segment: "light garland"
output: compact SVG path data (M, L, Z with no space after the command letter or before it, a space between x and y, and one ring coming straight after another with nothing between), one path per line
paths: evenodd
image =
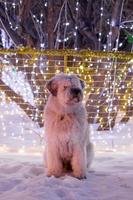
M107 59L115 58L123 60L133 60L133 52L123 52L119 51L115 52L112 51L108 52L98 51L84 50L80 50L76 51L72 49L68 49L62 50L61 49L57 50L40 50L42 51L35 49L25 48L21 48L19 49L14 49L16 50L10 49L0 49L0 54L17 54L24 55L29 54L33 56L38 56L42 55L49 56L70 56L84 58L88 57L93 58L109 58Z
M40 51L33 49L25 49L12 50L8 50L0 49L0 55L3 56L1 63L1 69L3 72L2 80L7 84L12 87L15 92L21 94L18 100L22 98L28 103L32 104L31 111L32 119L36 121L41 117L39 106L44 105L44 99L47 99L47 92L44 88L40 89L42 82L48 79L56 73L60 73L63 69L66 73L70 74L74 73L79 75L81 79L85 80L86 86L84 93L84 103L87 99L87 109L89 113L88 120L97 122L101 123L101 128L104 127L105 119L111 124L114 117L113 113L117 112L119 110L125 113L128 106L133 106L133 97L132 93L133 77L132 75L133 71L133 53L115 52L95 52L83 50L84 51L64 50L46 50ZM16 150L9 146L6 140L8 137L8 130L10 125L11 134L11 138L13 141L18 140L20 145L17 148L17 152L21 154L27 152L32 152L36 153L40 151L39 146L39 141L42 141L43 130L36 127L37 125L31 121L27 128L27 121L26 116L22 110L14 102L17 96L5 96L6 92L10 92L8 87L5 92L2 89L1 105L6 112L1 112L0 115L1 126L3 138L3 146L0 147L0 151L16 151ZM96 144L96 148L101 145L107 150L110 148L114 150L120 147L115 139L109 139L110 145L104 138L105 134L102 136L101 132L97 132L97 136L92 133L92 138ZM15 121L13 121L16 114L25 121L18 121L15 126L19 132L16 136L16 131L11 129L14 125ZM122 136L122 141L132 139L131 129L126 133L128 134ZM113 66L111 55L120 59L116 63L117 67ZM32 138L29 149L26 146L27 137ZM116 122L117 129L116 130L116 135L122 130L122 126L119 127ZM7 122L4 120L8 115L10 116L9 124L7 128ZM19 55L32 55L28 59L26 59ZM10 59L15 60L15 66L10 64ZM41 71L37 71L39 65L35 63L40 63ZM113 101L119 101L118 105L113 105ZM115 85L114 94L112 97L113 86ZM121 120L122 116L117 116L117 120ZM114 77L115 74L115 81L110 84ZM124 150L127 146L122 144ZM88 100L88 95L93 97ZM31 76L29 80L25 77ZM20 103L24 106L24 101ZM113 134L112 133L111 129L109 135ZM112 135L108 138L114 138ZM52 55L52 59L48 57ZM20 61L24 63L20 65ZM31 137L34 133L35 137ZM117 72L114 74L114 69ZM39 81L39 86L36 81Z

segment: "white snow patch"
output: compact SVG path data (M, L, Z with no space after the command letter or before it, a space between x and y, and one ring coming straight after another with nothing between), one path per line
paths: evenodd
M79 180L71 176L67 175L63 177L59 178L51 177L50 178L46 177L42 159L42 157L38 156L20 156L17 154L13 156L10 154L0 155L0 200L51 200L117 200L132 200L133 182L133 168L132 170L133 162L133 155L130 153L97 153L90 171L87 175L87 179L83 180Z

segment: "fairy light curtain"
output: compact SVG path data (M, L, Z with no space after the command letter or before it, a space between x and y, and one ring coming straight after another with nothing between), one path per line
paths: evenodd
M133 53L105 52L84 51L64 50L39 51L31 49L22 49L18 50L0 50L0 64L1 68L0 91L0 152L11 151L21 153L28 152L37 153L41 151L45 143L45 138L43 139L44 132L43 127L43 120L45 120L45 115L43 118L43 109L47 100L48 94L45 88L46 79L47 80L57 73L64 72L69 74L73 73L77 75L86 82L86 85L84 93L84 102L86 106L88 114L88 121L91 125L92 133L92 137L97 149L102 149L107 150L111 149L116 150L120 148L131 148L133 144L132 124L133 114ZM123 130L127 130L124 133Z

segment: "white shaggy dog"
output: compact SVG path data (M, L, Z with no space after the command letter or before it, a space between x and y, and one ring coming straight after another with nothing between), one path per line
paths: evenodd
M80 179L86 177L86 169L90 166L93 156L93 146L90 141L89 135L90 131L87 121L86 111L82 103L84 83L75 75L67 75L62 73L57 75L48 81L46 87L51 93L49 97L45 108L44 115L46 140L46 144L45 159L47 167L47 175L50 176L54 175L54 176L58 177L62 175L64 169L67 170L71 168L74 176Z

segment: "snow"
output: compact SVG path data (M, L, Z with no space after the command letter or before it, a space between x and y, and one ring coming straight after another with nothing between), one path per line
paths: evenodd
M87 179L83 180L79 180L67 174L60 178L50 177L46 177L45 172L43 165L43 161L41 156L23 155L14 154L14 156L9 154L5 154L0 155L0 200L24 200L22 199L29 200L117 200L132 200L133 188L133 168L132 170L133 162L133 157L132 153L117 153L107 152L105 153L96 153L94 161L90 171L87 175Z

